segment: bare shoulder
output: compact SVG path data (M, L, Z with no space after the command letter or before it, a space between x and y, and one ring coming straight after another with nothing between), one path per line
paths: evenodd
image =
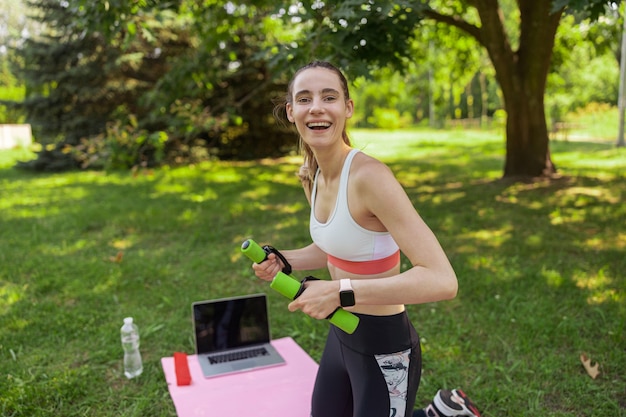
M402 225L414 220L416 212L405 191L390 168L385 164L375 158L362 154L355 156L350 176L350 189L354 192L350 207L353 218L361 220L361 225L372 230L386 230L399 236L402 230ZM375 217L378 225L370 218Z
M353 166L350 174L351 178L359 188L370 186L380 186L391 181L392 182L396 182L395 176L389 167L381 161L362 152L360 152L355 157L353 161Z

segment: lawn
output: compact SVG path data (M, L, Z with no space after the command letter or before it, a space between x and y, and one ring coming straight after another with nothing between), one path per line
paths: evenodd
M190 304L197 300L260 292L268 293L274 338L292 336L316 361L320 355L328 324L286 310L286 300L256 278L238 248L246 237L284 249L308 243L308 206L295 176L299 158L236 163L209 162L190 167L127 172L79 172L56 174L35 174L11 168L15 160L30 157L25 150L0 151L0 414L4 416L175 416L159 360L178 351L193 353ZM551 181L513 183L501 180L504 146L503 134L473 131L353 131L356 146L390 164L418 210L438 236L458 274L460 290L456 300L407 307L423 341L424 368L417 403L425 406L439 387L462 387L477 403L485 416L626 416L626 166L626 149L613 147L613 141L553 141L552 155L562 177ZM125 316L133 316L140 327L144 374L129 381L123 375L119 329ZM593 380L581 365L580 356L583 352L599 365L600 375ZM313 273L327 279L325 270Z

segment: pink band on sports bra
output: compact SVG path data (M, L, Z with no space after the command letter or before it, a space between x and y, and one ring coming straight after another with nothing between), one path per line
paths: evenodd
M327 255L328 261L331 264L343 270L348 272L362 275L375 274L381 273L389 270L396 266L400 260L400 251L398 250L393 254L385 258L368 261L350 261L338 258L331 255Z

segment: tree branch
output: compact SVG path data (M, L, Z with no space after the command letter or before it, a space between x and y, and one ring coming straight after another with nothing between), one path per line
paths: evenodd
M484 45L483 38L480 30L477 26L473 25L462 19L458 17L449 15L442 14L432 9L423 10L423 14L427 17L441 23L447 24L458 28L464 31L476 39L480 44Z

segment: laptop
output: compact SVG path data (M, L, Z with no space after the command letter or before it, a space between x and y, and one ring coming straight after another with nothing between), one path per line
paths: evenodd
M266 293L195 302L192 304L192 318L194 329L196 351L204 376L208 378L284 364L284 360L271 344Z

